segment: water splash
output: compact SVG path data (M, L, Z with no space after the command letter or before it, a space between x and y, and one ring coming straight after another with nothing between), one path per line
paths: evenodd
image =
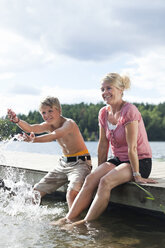
M39 193L38 191L34 191L31 185L26 182L23 170L21 173L16 167L14 168L6 166L5 166L1 172L3 176L4 181L6 188L10 188L10 190L8 190L1 188L0 197L0 201L2 204L0 207L5 207L6 211L7 210L9 205L9 209L11 204L15 203L15 205L19 207L21 210L21 205L32 205L30 204L36 205L40 205L41 198ZM13 136L13 137L3 141L0 147L0 162L6 162L6 159L4 155L3 156L4 151L7 147L9 145L15 141L15 140L19 141L23 141L24 137L19 134L17 134ZM14 212L10 214L12 215L13 214L14 216ZM6 164L8 163L3 163Z
M28 184L25 179L23 171L18 173L17 169L9 167L9 168L6 167L2 170L4 170L2 174L4 175L3 178L5 185L7 189L3 188L1 188L0 193L0 211L2 211L12 216L23 213L25 209L25 208L29 208L29 207L34 205L36 207L40 205L40 196L39 192L33 190L33 189L32 185Z
M20 171L17 167L17 161L13 161L9 166L4 166L3 169L1 167L1 172L0 179L3 179L6 187L10 188L10 191L6 190L0 189L0 215L2 212L10 216L19 216L23 215L30 218L38 218L43 215L47 214L51 214L59 216L61 214L63 207L61 210L59 207L47 210L47 206L40 206L41 199L38 191L34 191L32 185L28 183L25 177L25 171ZM8 164L5 157L5 151L8 145L12 144L14 142L20 142L24 139L22 135L17 134L10 138L1 142L0 145L0 163L6 165Z
M15 140L20 141L24 140L20 138L22 137L18 134L17 134L12 137L11 136L7 139L6 140L2 140L0 143L0 163L2 164L6 164L6 156L5 158L4 153L8 146L14 142Z
M4 148L4 149L8 148L6 147L12 143L14 142L12 141L20 141L18 142L24 141L24 135L19 134L15 134L12 138L11 135L8 139L4 140L2 140L2 142L0 146Z
M59 208L59 206L53 208L48 208L48 206L40 206L41 198L39 192L34 190L33 189L32 185L29 184L26 180L23 172L18 171L16 170L18 169L9 167L10 168L4 168L3 175L3 179L6 187L11 189L9 190L5 190L1 188L0 189L0 216L3 212L3 214L13 217L16 217L20 219L28 219L35 220L39 221L43 216L48 215L52 215L58 216L63 212L63 208Z

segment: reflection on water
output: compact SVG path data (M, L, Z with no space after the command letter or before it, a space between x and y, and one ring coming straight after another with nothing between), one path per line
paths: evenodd
M71 231L61 230L61 228L49 225L51 221L63 217L67 212L67 204L64 202L59 202L43 200L43 204L41 206L32 204L30 201L26 201L27 195L31 197L33 193L32 188L25 180L23 174L18 176L10 169L4 175L5 184L17 195L9 195L9 191L0 190L0 231L1 229L0 247L9 248L41 248L45 247L52 248L56 247L60 248L69 247L91 247L95 248L99 247L120 248L165 248L165 235L164 237L165 225L164 220L140 214L134 211L112 206L108 207L107 211L97 220L91 223L81 226L75 228Z

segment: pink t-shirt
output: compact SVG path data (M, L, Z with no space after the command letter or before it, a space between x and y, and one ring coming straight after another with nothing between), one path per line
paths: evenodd
M103 107L99 112L99 125L101 125L105 130L107 139L110 141L111 145L112 155L118 157L121 161L125 161L129 160L128 155L128 146L126 140L125 129L125 125L133 121L138 121L138 131L137 146L137 150L139 159L150 158L152 157L152 152L149 144L147 135L143 121L142 117L136 106L130 103L125 103L122 108L121 111L119 119L115 129L111 130L109 129L107 116L108 118L108 111L107 106Z

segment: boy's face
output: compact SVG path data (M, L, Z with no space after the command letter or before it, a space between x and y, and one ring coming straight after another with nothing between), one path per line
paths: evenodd
M58 120L56 119L60 116L59 112L55 106L50 107L50 106L43 105L40 110L40 112L44 121L46 122L50 122L49 123L53 121Z

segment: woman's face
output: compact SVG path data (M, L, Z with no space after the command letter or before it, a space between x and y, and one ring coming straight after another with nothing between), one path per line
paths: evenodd
M122 92L123 94L122 90L119 89L107 82L103 82L101 85L101 89L103 100L108 104L114 104L119 102L117 101L121 101L122 97Z

